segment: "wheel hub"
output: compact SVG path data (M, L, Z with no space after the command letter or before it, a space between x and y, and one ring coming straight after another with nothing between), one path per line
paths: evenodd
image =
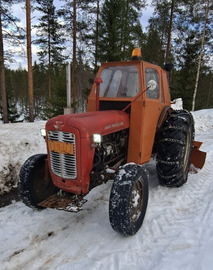
M130 217L133 222L136 222L140 216L141 214L143 203L143 196L142 185L141 181L138 180L134 185L132 191L130 202Z

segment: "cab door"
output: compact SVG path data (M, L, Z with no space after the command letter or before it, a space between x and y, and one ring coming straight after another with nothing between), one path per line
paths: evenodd
M164 99L162 91L162 87L161 80L162 82L161 73L161 68L159 67L145 62L142 69L143 75L143 80L144 90L147 89L144 94L143 111L143 122L141 144L141 163L148 162L151 156L156 131L157 123L161 113L162 109L164 106Z

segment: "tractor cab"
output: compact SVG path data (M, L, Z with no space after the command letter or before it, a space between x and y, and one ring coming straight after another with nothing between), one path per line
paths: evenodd
M167 72L160 67L140 60L140 53L133 51L132 59L134 60L124 62L102 63L88 99L88 111L122 110L129 114L130 119L129 142L128 155L127 162L143 163L149 161L151 155L157 126L159 126L159 121L164 118L168 109L170 109L170 95L167 80ZM97 84L97 78L99 79Z

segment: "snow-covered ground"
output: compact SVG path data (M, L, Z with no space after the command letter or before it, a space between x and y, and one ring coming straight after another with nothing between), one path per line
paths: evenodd
M202 150L207 152L205 167L196 174L189 174L187 183L180 188L174 189L159 186L154 163L150 162L147 167L150 172L150 193L147 213L142 227L134 237L123 237L112 230L108 217L108 204L111 185L111 181L91 191L86 197L88 201L84 206L82 211L78 213L71 213L50 209L46 209L42 211L36 211L27 207L20 201L0 209L0 269L5 270L35 269L48 270L80 270L84 269L93 270L173 270L183 269L188 270L212 270L213 258L212 252L213 248L213 109L198 111L193 113L196 125L196 139L203 141ZM43 140L40 136L40 130L46 122L1 125L0 138L0 191L8 190L17 183L17 175L22 164L31 155L45 152L45 145Z

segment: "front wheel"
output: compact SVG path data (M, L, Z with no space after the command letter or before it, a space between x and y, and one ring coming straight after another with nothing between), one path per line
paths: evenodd
M116 174L114 182L111 191L109 205L109 217L112 228L116 231L126 236L130 236L135 234L140 228L143 222L145 215L148 202L148 179L146 171L141 167L137 165L126 165Z
M58 189L54 186L50 176L49 171L47 165L47 154L38 154L33 156L32 156L25 162L20 171L19 178L19 193L22 200L26 205L32 208L43 208L38 206L38 204L46 199L58 191Z

